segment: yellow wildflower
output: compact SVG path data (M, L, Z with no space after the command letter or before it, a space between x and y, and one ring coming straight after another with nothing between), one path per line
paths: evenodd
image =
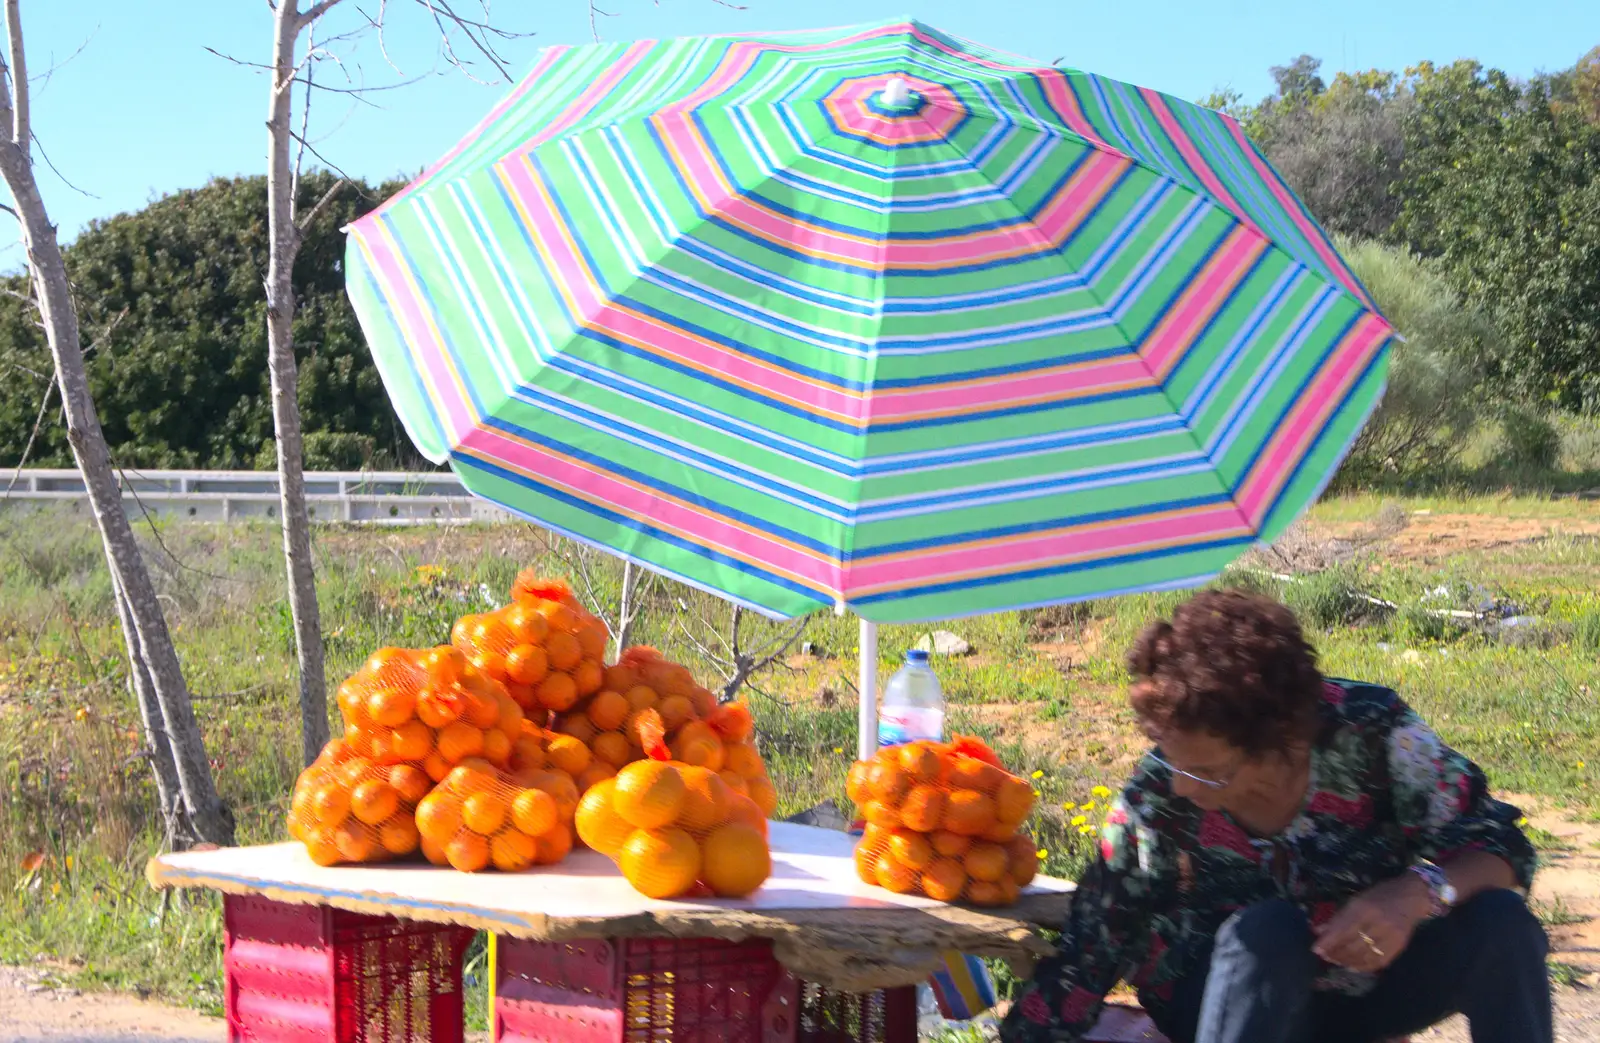
M1091 812L1095 810L1096 805L1093 800L1082 805L1081 810L1087 812Z
M1083 826L1088 821L1085 815L1079 815L1072 818L1070 824L1073 826Z
M1075 810L1076 806L1074 802L1063 802L1061 806L1063 810L1070 811Z
M836 754L843 754L843 747L835 747L832 751Z
M1109 799L1113 794L1112 790L1102 785L1096 785L1091 792L1092 796L1099 799Z
M1087 824L1079 827L1079 831L1080 835L1089 835L1094 833L1097 831L1095 826Z
M1031 777L1034 779L1039 779L1044 776L1044 772L1041 770L1036 770L1032 772Z
M1045 859L1048 855L1048 850L1041 848L1036 853L1038 858L1041 860Z

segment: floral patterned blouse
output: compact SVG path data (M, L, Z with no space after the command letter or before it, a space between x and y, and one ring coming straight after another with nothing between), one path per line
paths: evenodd
M1333 679L1327 681L1307 801L1287 830L1268 840L1254 840L1224 812L1205 812L1172 793L1169 772L1146 757L1104 820L1100 858L1081 879L1059 949L1040 964L1006 1017L1001 1034L1005 1043L1074 1043L1095 1024L1105 995L1122 979L1134 986L1144 1007L1161 1022L1176 982L1203 966L1216 932L1233 913L1250 904L1281 897L1299 905L1315 925L1326 921L1351 897L1423 860L1441 864L1467 851L1487 851L1507 859L1524 889L1531 884L1536 855L1518 826L1521 812L1488 796L1486 778L1478 767L1450 748L1392 690ZM1316 987L1361 993L1376 979L1326 965Z

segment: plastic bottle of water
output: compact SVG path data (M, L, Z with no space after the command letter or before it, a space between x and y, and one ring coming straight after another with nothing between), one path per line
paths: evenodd
M945 709L943 693L936 675L929 665L929 655L925 650L911 650L906 653L905 663L889 680L883 691L879 709L878 743L880 747L897 745L918 740L942 741Z

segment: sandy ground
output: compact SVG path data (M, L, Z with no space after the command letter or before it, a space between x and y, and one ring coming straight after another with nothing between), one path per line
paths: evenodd
M0 967L0 1040L4 1043L141 1043L220 1043L227 1038L223 1021L188 1011L115 994L85 994L73 989L53 988L44 973L28 969Z

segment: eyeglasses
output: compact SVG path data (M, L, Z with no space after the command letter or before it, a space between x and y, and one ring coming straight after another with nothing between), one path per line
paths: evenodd
M1166 760L1157 752L1153 750L1147 754L1151 760L1175 774L1212 789L1217 790L1223 789L1230 785L1238 769L1231 773L1226 780L1220 781L1195 774L1177 767Z

